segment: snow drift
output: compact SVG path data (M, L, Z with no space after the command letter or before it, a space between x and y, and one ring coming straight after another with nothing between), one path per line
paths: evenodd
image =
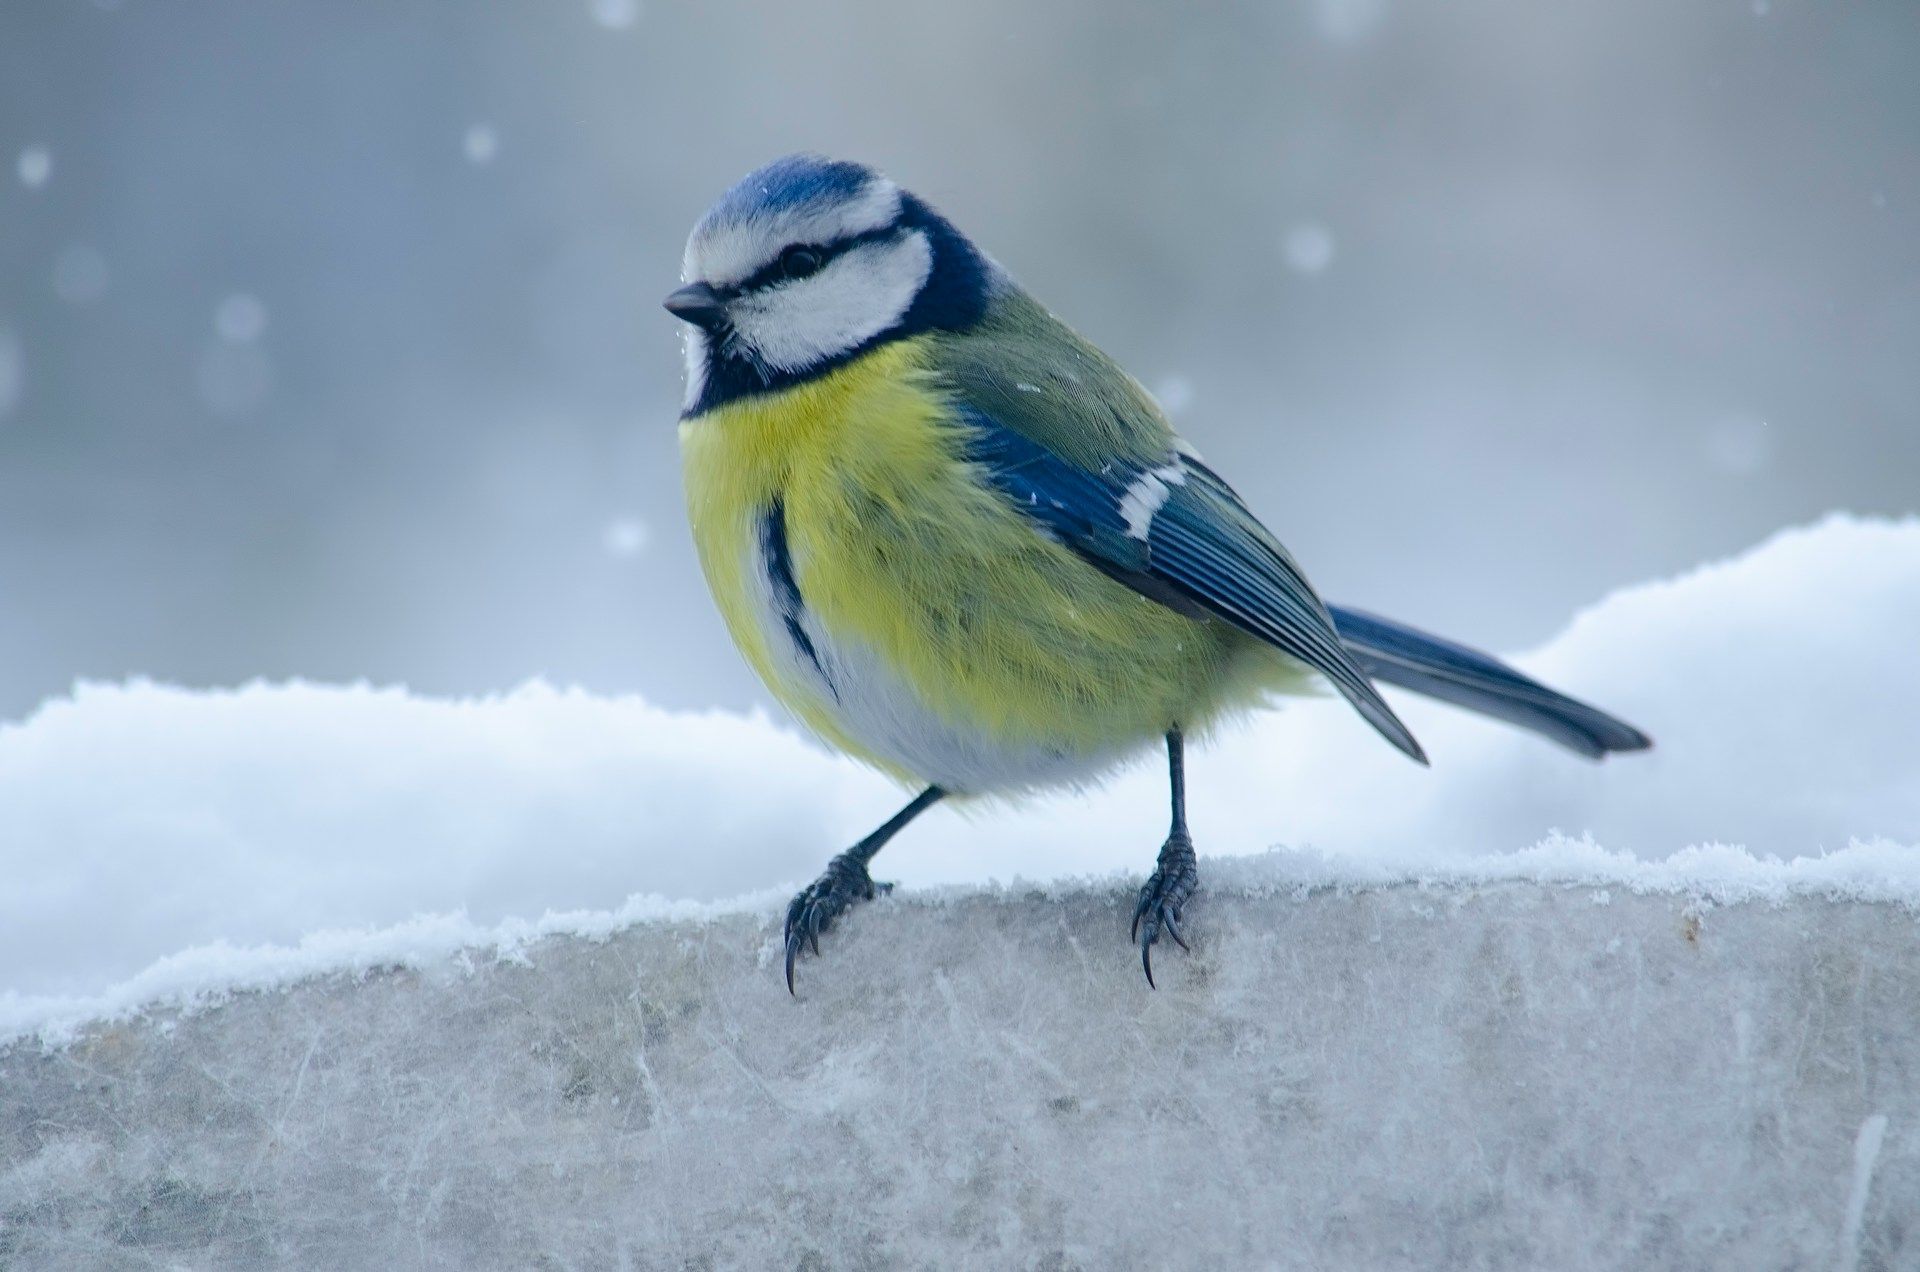
M86 686L0 732L0 990L0 1036L67 1029L90 1016L339 968L438 959L458 948L565 930L596 931L749 893L763 911L900 802L888 783L758 715L684 713L535 684L496 698L449 702L364 686L258 685L215 693L136 683ZM1203 855L1250 854L1280 842L1326 854L1306 879L1531 878L1774 895L1796 890L1907 901L1920 897L1919 765L1920 523L1835 518L1778 536L1736 559L1607 598L1519 665L1650 730L1658 749L1592 766L1525 735L1402 695L1395 701L1435 761L1431 772L1406 763L1336 701L1301 702L1233 728L1190 762L1193 824ZM910 885L1145 872L1163 832L1164 777L1151 763L1091 795L928 815L882 857L880 874Z
M900 799L884 782L759 716L679 712L534 684L497 698L452 703L362 686L261 685L210 693L149 684L87 685L0 733L0 1265L28 1267L1433 1267L1907 1267L1920 1250L1920 731L1919 727L1920 525L1833 518L1691 575L1609 597L1521 665L1650 729L1660 749L1593 767L1533 739L1413 700L1402 707L1436 763L1415 769L1335 702L1306 703L1235 727L1189 766L1205 884L1187 923L1195 951L1164 956L1160 992L1147 991L1123 931L1131 896L1163 833L1164 781L1154 765L1094 795L928 816L883 857L883 874L918 886L860 911L787 999L778 974L777 915L789 891Z

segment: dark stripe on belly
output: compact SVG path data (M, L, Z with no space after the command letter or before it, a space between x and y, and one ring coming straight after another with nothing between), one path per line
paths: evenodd
M761 518L759 529L760 550L770 585L771 595L790 639L812 665L837 701L837 691L802 621L805 605L793 570L786 525L784 502L777 497Z

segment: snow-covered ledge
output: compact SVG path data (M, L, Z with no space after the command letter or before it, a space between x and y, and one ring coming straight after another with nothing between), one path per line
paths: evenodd
M869 906L803 965L798 1002L779 983L771 905L436 958L87 1027L63 1047L22 1039L0 1053L0 1263L23 1267L663 1267L1894 1268L1920 1265L1920 930L1911 907L1810 885L1717 905L1697 889L1496 880L1329 885L1273 859L1207 862L1209 886L1192 910L1193 956L1165 955L1159 993L1147 990L1122 932L1129 896L1120 884L907 895Z

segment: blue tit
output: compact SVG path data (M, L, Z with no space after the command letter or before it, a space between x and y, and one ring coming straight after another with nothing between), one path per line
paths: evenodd
M664 303L685 326L686 391L680 429L686 499L701 566L733 639L773 694L826 742L921 790L899 813L840 856L787 909L786 982L792 990L795 958L853 904L876 893L868 863L901 828L937 802L1090 783L1153 743L1165 744L1171 783L1171 829L1133 913L1133 934L1150 984L1152 949L1162 934L1182 946L1182 909L1199 882L1185 815L1184 740L1228 712L1331 685L1392 746L1424 765L1421 746L1374 687L1379 680L1511 722L1592 758L1651 745L1645 734L1484 654L1381 617L1323 604L1291 555L1180 435L1140 383L1043 307L931 206L867 166L801 155L781 159L743 178L700 219L685 248L682 285Z

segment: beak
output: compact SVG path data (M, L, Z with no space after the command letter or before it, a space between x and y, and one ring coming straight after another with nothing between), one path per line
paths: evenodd
M663 302L667 311L683 321L711 331L726 321L726 307L721 297L707 283L694 283L670 293Z

